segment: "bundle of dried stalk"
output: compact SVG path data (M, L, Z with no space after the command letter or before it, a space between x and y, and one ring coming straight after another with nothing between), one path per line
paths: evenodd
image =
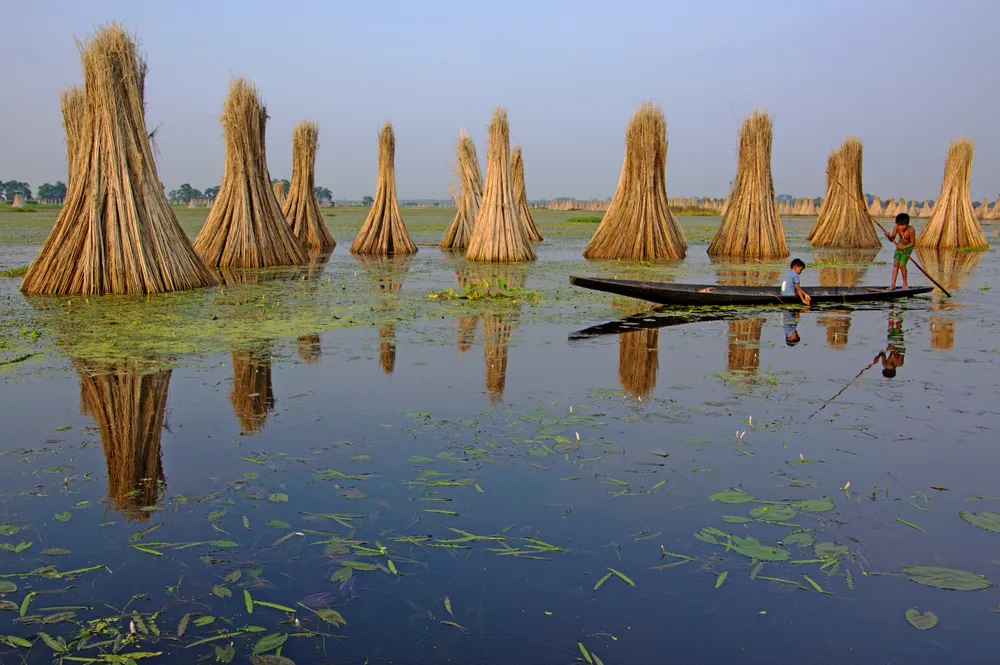
M209 265L224 268L261 268L270 266L297 265L306 263L306 254L285 220L271 185L266 161L265 136L267 116L266 107L260 102L257 89L245 78L232 79L220 121L224 129L226 149L226 160L219 190L213 207L193 246Z
M280 207L284 205L286 197L286 194L284 182L280 180L276 180L278 181L273 182L272 187L274 195Z
M1000 197L998 197L983 217L986 220L996 220L1000 219ZM930 209L929 202L925 202L925 208L928 212L927 217L930 217Z
M744 121L739 134L739 153L736 176L729 206L719 228L708 249L709 256L729 256L769 260L787 257L788 251L780 218L777 213L777 206L771 171L772 121L766 113L756 111Z
M14 195L12 202L12 208L17 209L23 209L26 203L25 198L22 194L19 193Z
M98 29L93 38L80 46L84 78L84 121L70 171L73 175L63 207L40 252L29 267L20 287L27 294L75 294L90 295L151 293L189 289L216 284L216 278L195 253L167 201L156 170L144 117L145 104L143 95L146 65L131 37L114 22Z
M825 200L816 222L807 239L816 247L867 248L880 248L882 243L874 222L865 204L862 177L863 151L861 141L856 137L850 137L843 142L839 150L832 153L828 169L828 185Z
M987 249L989 245L973 207L970 192L970 183L973 154L973 143L967 140L960 140L952 143L947 157L941 193L936 202L930 218L917 238L916 243L917 247L962 248Z
M880 197L875 196L869 208L869 214L872 218L881 217L884 213L884 208Z
M292 177L288 194L283 203L282 210L285 218L291 226L293 234L304 247L329 252L335 248L336 243L328 229L315 192L315 165L319 131L317 124L311 121L302 121L294 128L292 145L293 155Z
M241 349L232 351L233 376L230 394L230 400L240 425L243 434L256 434L263 430L267 420L275 405L272 380L271 353L269 349Z
M171 370L143 374L137 362L125 361L96 367L89 363L76 361L81 383L81 413L89 415L96 421L105 455L108 477L108 497L126 519L146 521L152 513L144 508L154 507L162 497L165 488L161 457L161 441Z
M762 328L765 319L743 319L728 322L727 370L731 372L740 372L750 375L756 374L760 363L759 351Z
M658 368L658 329L652 328L630 331L619 334L619 379L623 390L639 397L646 397L652 392L656 384L656 376Z
M518 214L525 227L526 232L530 241L535 242L543 241L543 237L537 227L530 210L530 206L526 191L524 165L521 146L514 146L512 153L512 174L514 186L514 195L518 208Z
M394 132L391 123L386 122L379 135L378 178L374 201L365 221L350 249L353 254L383 256L391 255L407 255L417 253L417 248L411 238L400 214L396 194L394 165L395 143Z
M618 186L603 218L583 254L588 259L656 260L684 258L687 247L686 239L669 208L665 187L665 166L667 150L666 125L662 108L648 101L634 112L626 133L626 151Z
M535 253L530 244L526 229L520 218L514 192L510 153L509 128L506 111L496 107L490 127L487 166L487 174L481 204L467 249L466 258L471 261L504 263L535 260Z
M69 191L73 186L76 180L75 176L76 154L81 144L86 120L86 109L84 91L81 87L71 87L62 91L60 95L61 108L66 139L68 174L67 181L67 192L65 200L69 200Z
M930 204L929 200L924 200L916 215L915 216L919 218L929 218L932 212L932 207ZM991 217L986 217L987 220Z
M474 143L463 128L456 147L458 162L454 169L461 184L461 197L456 199L457 211L439 246L446 249L463 250L467 248L481 204L484 184Z

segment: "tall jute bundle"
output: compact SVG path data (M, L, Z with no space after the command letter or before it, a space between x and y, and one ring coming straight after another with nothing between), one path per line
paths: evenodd
M120 26L113 23L100 28L90 40L80 45L85 91L85 113L79 144L73 157L71 188L52 230L19 287L27 294L78 294L87 295L152 293L188 289L217 284L216 278L197 255L166 200L156 169L144 116L144 85L146 65L134 42Z
M967 140L960 140L952 143L947 157L941 193L936 202L930 218L917 238L916 243L917 247L962 248L985 249L989 247L981 226L973 208L970 193L970 183L973 152L973 143Z
M279 180L274 182L272 186L273 192L277 201L279 206L283 206L286 198L286 194L284 182Z
M987 219L990 212L990 206L988 198L984 198L982 203L976 210L976 215L978 219L983 220Z
M828 179L827 194L814 227L807 238L812 245L819 247L865 248L880 248L882 244L873 220L864 204L862 179L863 147L858 137L848 137L839 150L832 154L828 169Z
M417 248L411 238L400 214L396 194L394 165L395 145L394 132L391 123L385 122L379 136L378 177L374 201L363 225L349 250L354 254L383 256L390 255L407 255L417 253Z
M162 497L165 488L161 457L161 441L171 370L143 374L136 362L124 361L99 368L76 362L81 384L80 410L94 419L100 432L108 474L108 498L127 519L146 521L152 513L142 509L155 506Z
M772 120L766 113L755 111L742 125L739 137L739 153L736 176L729 206L719 228L708 249L709 256L730 256L768 260L788 257L788 251L780 218L778 214L771 171Z
M85 93L81 87L72 87L61 91L60 100L66 139L67 159L68 171L66 200L70 199L68 190L72 188L76 180L75 176L76 154L82 143L86 119Z
M255 434L262 431L275 404L272 381L271 350L267 349L241 349L232 351L233 378L230 393L230 400L240 425L243 434Z
M265 139L267 108L260 102L257 88L244 78L232 79L220 121L224 129L226 156L220 187L213 207L193 246L209 265L224 268L259 268L274 266L304 264L308 258L285 220L271 184L266 160Z
M514 186L514 195L518 208L518 214L525 227L529 240L533 242L543 241L543 237L537 227L530 210L530 204L526 193L524 164L521 146L514 146L512 153L512 163L511 167Z
M932 207L930 204L929 200L924 200L917 214L917 217L922 218L929 218L932 212ZM989 219L989 217L986 218Z
M731 372L741 372L751 376L757 372L760 362L759 352L761 335L764 319L743 319L728 322L727 370Z
M315 165L319 131L316 122L305 120L297 124L293 132L292 150L293 156L292 177L288 194L283 203L282 208L283 215L292 228L292 233L304 247L328 252L335 248L336 243L328 229L321 211L318 198L315 192Z
M487 166L487 173L482 200L466 253L467 260L486 262L513 262L535 260L536 256L530 244L526 229L520 218L514 192L510 153L509 127L505 110L496 107L490 127Z
M890 198L886 204L883 210L882 216L885 217L890 218L894 217L897 213L896 207L897 208L895 200Z
M623 390L639 397L646 397L652 392L656 384L656 376L658 368L658 329L652 328L630 331L619 334L619 379Z
M440 244L441 248L460 250L466 249L470 240L483 195L484 183L474 143L463 128L460 133L456 151L458 160L455 170L461 184L461 197L456 201L458 210L453 220Z
M583 254L587 259L616 259L639 260L678 259L685 257L687 245L684 235L669 208L665 185L665 168L667 149L666 124L662 108L648 101L634 112L626 133L626 150L618 186L605 214Z
M985 219L990 220L996 220L1000 219L1000 196L994 202L989 211Z

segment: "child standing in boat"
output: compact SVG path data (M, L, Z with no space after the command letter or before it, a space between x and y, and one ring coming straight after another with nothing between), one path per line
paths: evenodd
M811 299L809 295L802 290L800 283L800 274L806 267L804 262L797 258L791 261L789 271L782 277L780 294L784 297L791 297L796 296L806 305L810 304Z
M901 273L903 290L908 288L907 264L915 247L915 232L909 223L910 219L908 214L904 212L897 215L895 219L895 226L891 233L885 232L886 237L895 244L894 261L890 291L896 288L897 275Z

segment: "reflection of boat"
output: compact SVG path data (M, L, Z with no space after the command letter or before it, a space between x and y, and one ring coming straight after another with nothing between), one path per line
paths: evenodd
M780 287L680 284L597 278L575 277L570 277L570 283L583 288L636 298L659 304L696 306L701 305L754 305L801 304L797 297L784 297L780 295ZM889 291L884 287L836 287L806 286L802 289L812 297L812 304L880 301L893 300L930 292L933 287L914 287Z
M577 341L606 335L626 333L630 331L648 329L655 329L694 323L737 319L746 317L738 312L725 312L703 313L692 310L684 312L666 314L671 310L661 309L655 309L621 319L593 326L570 334L569 341Z

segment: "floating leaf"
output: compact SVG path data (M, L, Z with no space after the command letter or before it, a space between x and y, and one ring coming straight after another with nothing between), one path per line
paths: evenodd
M845 576L845 580L847 585L849 589L853 590L855 582L854 577L850 570L847 570Z
M267 522L267 526L275 528L289 529L292 526L288 523L283 521L277 520L272 520Z
M803 575L803 578L811 585L813 589L820 593L826 593L819 584L814 581L813 579L806 575Z
M67 512L58 513L54 514L55 519L60 521L65 522L69 521L72 517L71 513Z
M741 490L728 490L715 493L709 496L709 500L729 504L737 504L748 503L754 501L754 497L750 496Z
M253 653L256 654L274 650L280 647L287 641L288 637L287 633L271 633L261 638L253 647Z
M177 637L182 637L186 630L191 616L189 612L183 616L179 622L177 629Z
M8 522L0 524L0 536L11 536L17 534L21 529L20 527Z
M766 505L756 507L750 510L749 515L756 519L760 519L770 521L786 521L792 518L796 515L796 511L788 505Z
M215 621L215 617L210 615L206 615L197 618L193 621L194 625L199 627L203 627L212 623Z
M335 583L341 583L345 581L353 576L353 571L350 567L344 566L339 569L333 573L331 577L331 581Z
M324 621L336 627L346 625L346 622L340 613L333 609L325 608L316 611L316 614Z
M206 519L209 521L215 521L220 519L226 515L228 511L224 510L219 510L213 511L206 515Z
M246 530L251 530L249 518L246 515L242 516L242 521L244 526Z
M835 503L827 497L821 499L807 500L801 500L792 502L791 506L796 510L802 512L814 513L827 512L831 510L835 507Z
M612 575L612 573L607 573L595 584L594 589L595 591L607 581Z
M14 646L26 648L31 648L32 644L28 641L22 638L15 636L6 636L3 640Z
M789 553L784 550L762 544L755 538L748 536L745 538L734 536L732 540L732 547L737 552L752 559L764 561L783 561L789 559Z
M912 608L906 611L905 616L907 621L918 630L927 630L932 628L938 623L939 619L932 611L927 611L921 614L917 608Z
M925 530L919 526L908 521L904 520L900 518L896 518L896 521L912 528L919 531L924 532Z
M230 589L224 585L217 585L212 588L212 593L220 598L227 598L232 596L232 593Z
M435 462L436 461L432 458L421 456L416 456L408 458L408 462L415 463L426 464Z
M725 571L718 576L715 585L716 590L723 584L726 579L728 575L728 571Z
M64 640L60 637L53 637L43 632L39 632L38 635L43 641L48 646L55 652L60 653L66 650L67 646Z
M902 572L913 581L927 586L944 589L966 591L985 589L992 586L992 582L984 576L970 572L946 566L907 566L902 568Z
M28 608L36 595L38 595L34 592L29 592L22 601L19 610L20 617L24 617L26 615Z
M724 522L738 524L743 524L752 522L753 520L745 516L729 515L725 515L721 518Z
M965 521L979 528L993 532L1000 532L1000 513L984 510L976 513L965 511L960 511L960 517Z
M634 582L628 576L621 572L610 567L606 569L620 578L634 588L636 586Z
M814 537L810 532L798 531L796 532L791 532L783 539L784 545L795 545L799 547L810 547L814 542Z
M580 651L587 663L593 665L593 661L588 651L582 643L583 642L578 642L578 647Z
M283 656L271 655L251 655L251 663L254 665L295 665L294 661Z
M249 472L244 473L244 478L250 480L256 479L261 475L257 472L253 471Z
M254 602L248 590L244 590L243 594L244 598L245 606L248 613L253 613Z
M842 545L831 542L822 542L815 545L814 551L817 558L833 558L842 556L847 554L848 550L847 546Z
M12 601L4 600L0 600L0 611L18 611L19 609L18 604Z
M268 496L268 500L273 503L287 502L289 499L288 494L276 492L272 493Z
M0 593L12 593L16 592L18 588L15 583L7 580L0 580Z
M40 554L48 556L62 556L72 554L72 551L67 549L61 548L48 548L41 551Z
M214 541L209 541L211 545L218 548L234 548L239 547L239 544L236 542L228 540L216 540Z

